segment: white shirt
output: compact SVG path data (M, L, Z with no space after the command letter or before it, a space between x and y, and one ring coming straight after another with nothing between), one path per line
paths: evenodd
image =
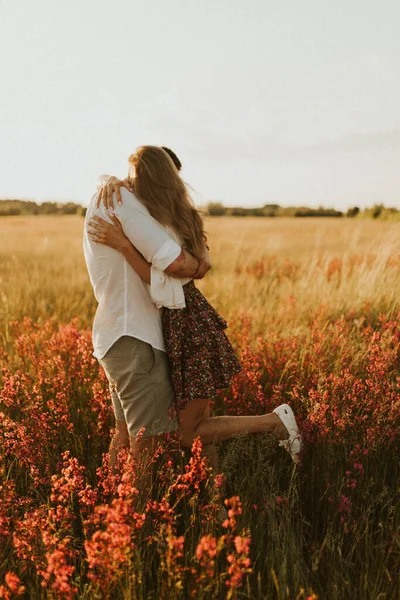
M179 278L170 277L152 263L151 267L150 284L148 287L149 293L152 300L159 309L164 306L173 309L177 309L186 307L184 294L182 286L193 278ZM165 229L172 239L180 246L182 245L181 241L175 231L170 226L165 226Z
M180 254L181 248L164 227L153 218L141 202L125 188L121 187L122 206L116 203L113 211L120 221L126 236L151 265L151 286L144 283L119 251L103 244L94 242L87 235L87 222L96 215L110 222L109 212L102 206L96 208L97 192L92 198L86 213L83 245L85 258L91 282L98 305L93 325L93 336L94 356L99 359L103 358L115 341L124 335L130 335L151 344L155 348L165 351L162 329L160 307L179 308L185 306L182 285L191 279L172 278L163 272Z

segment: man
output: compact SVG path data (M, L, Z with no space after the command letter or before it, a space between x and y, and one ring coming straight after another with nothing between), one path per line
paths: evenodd
M170 418L168 413L174 398L162 331L160 310L151 300L147 286L131 267L121 253L107 246L93 242L88 235L87 222L96 215L110 222L109 212L100 199L103 190L93 196L86 213L84 239L84 253L90 278L98 305L93 327L94 355L103 367L109 380L117 430L110 443L110 463L115 464L118 448L129 445L134 456L139 456L145 450L151 451L164 434L178 429L176 420ZM122 202L114 202L114 211L130 241L153 266L165 273L165 277L179 278L194 277L200 280L211 267L206 259L199 261L176 243L133 194L122 186L120 190ZM105 189L112 197L114 177Z

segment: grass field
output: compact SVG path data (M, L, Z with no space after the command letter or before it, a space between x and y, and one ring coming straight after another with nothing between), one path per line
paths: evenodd
M280 219L216 217L207 222L213 269L198 287L229 322L229 335L244 365L231 390L219 394L214 403L215 414L261 414L286 401L297 408L306 445L299 468L266 435L242 436L218 446L222 476L216 489L197 445L191 457L171 456L166 451L153 459L159 467L151 503L136 511L134 465L122 456L120 474L112 477L106 460L112 417L105 378L92 356L90 329L96 307L82 255L82 217L1 217L0 221L0 360L2 364L0 411L1 482L0 487L0 597L93 599L226 598L270 599L395 600L400 597L398 578L400 567L399 457L400 453L400 223L345 219ZM221 524L218 505L225 498L230 517Z
M255 326L262 329L273 325L290 333L293 325L297 328L307 324L310 314L324 306L331 316L347 310L362 310L368 302L374 310L390 314L398 310L400 287L400 227L398 223L336 219L279 219L216 217L207 222L214 267L207 278L198 285L210 300L229 320L242 311L251 315ZM5 217L0 220L0 281L1 287L0 310L2 321L27 315L36 320L54 316L63 323L78 316L83 326L90 326L96 307L87 275L82 252L82 217Z

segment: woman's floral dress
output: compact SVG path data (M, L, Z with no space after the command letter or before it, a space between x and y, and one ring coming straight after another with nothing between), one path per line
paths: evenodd
M224 331L227 327L227 323L208 302L191 280L183 286L186 307L181 309L169 309L164 307L162 311L162 323L166 350L170 360L172 381L176 395L176 409L181 410L193 399L210 399L216 395L219 390L229 387L233 376L241 371L241 365Z

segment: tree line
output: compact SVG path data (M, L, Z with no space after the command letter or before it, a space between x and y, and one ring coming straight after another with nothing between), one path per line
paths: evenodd
M267 204L259 208L227 207L219 202L212 202L207 205L207 211L210 216L238 216L242 217L246 216L265 217L334 217L367 218L387 220L393 220L400 219L400 210L392 207L385 207L384 204L376 204L369 208L361 209L357 206L352 207L345 211L341 211L331 208L320 207L316 208L301 206L283 207L277 204Z
M262 217L334 217L367 218L385 220L400 220L400 210L392 207L386 207L382 204L376 204L369 208L361 209L357 206L352 207L345 211L322 207L314 208L302 206L295 207L283 207L277 204L267 204L260 208L227 207L219 202L209 202L205 212L212 216L226 216L243 217L247 216ZM0 216L57 215L78 215L85 216L86 208L79 204L71 202L64 203L56 202L48 202L38 203L33 201L17 200L0 200Z
M57 202L44 202L39 204L33 201L17 200L0 200L0 216L13 216L44 215L72 215L76 214L81 215L85 215L86 211L85 207L72 202L63 203Z

